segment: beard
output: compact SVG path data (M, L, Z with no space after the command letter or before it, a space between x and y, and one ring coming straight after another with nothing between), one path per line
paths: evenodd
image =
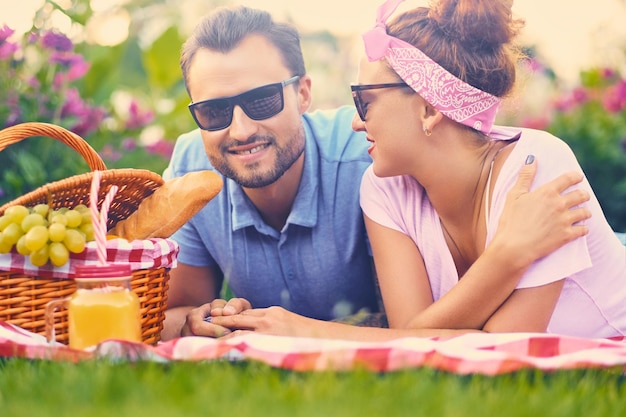
M301 126L285 145L279 147L274 136L261 137L268 143L268 147L273 147L276 151L276 156L275 163L269 169L261 170L258 163L249 165L245 170L237 170L229 163L227 158L228 152L225 146L221 151L221 157L209 156L209 159L214 168L220 172L224 176L233 180L244 188L261 188L269 185L277 181L299 158L303 154L305 146L305 139L304 128ZM260 138L258 137L252 137L251 142Z

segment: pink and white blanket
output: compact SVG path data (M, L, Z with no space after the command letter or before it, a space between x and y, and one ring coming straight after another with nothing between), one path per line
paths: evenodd
M381 372L423 367L461 374L474 374L496 375L531 368L547 371L583 368L626 368L626 338L604 339L591 339L534 333L470 334L448 338L427 338L409 337L386 342L368 343L336 340L271 336L251 333L223 340L198 337L180 338L153 346L147 344L110 340L88 350L76 350L60 344L50 346L43 337L4 322L0 322L0 357L13 357L76 362L87 359L102 358L133 361L145 360L163 362L178 361L233 360L254 360L279 368L297 371L312 371L366 369Z

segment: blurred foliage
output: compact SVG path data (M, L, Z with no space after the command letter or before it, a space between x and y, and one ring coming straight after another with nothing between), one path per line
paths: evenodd
M175 140L180 134L195 128L187 108L189 100L180 74L179 59L181 45L201 16L217 6L234 2L227 0L208 0L204 2L169 0L129 0L113 6L103 14L125 13L129 17L128 37L116 46L103 46L92 41L87 34L101 11L95 13L89 0L66 0L63 7L51 0L45 0L41 9L36 13L31 30L18 40L11 36L11 27L0 28L0 128L22 122L38 121L55 123L79 134L99 153L109 168L131 167L148 169L161 173L165 167ZM613 228L626 232L626 81L617 71L610 69L590 69L581 73L577 85L564 88L552 70L544 66L530 47L520 72L524 83L513 105L503 106L498 122L547 130L569 143L576 154ZM43 184L87 171L88 167L74 151L51 139L27 139L0 151L0 205ZM352 53L356 44L360 56L361 50L357 37L339 37L327 31L301 33L303 51L308 71L313 80L313 103L311 109L329 108L352 103L348 84L355 79L358 55ZM51 16L61 13L71 21L71 36L53 31Z
M136 167L161 173L167 164L176 136L195 127L186 107L188 102L178 64L179 51L184 38L178 31L175 2L130 1L124 7L131 18L128 38L116 46L104 46L86 41L86 28L94 14L88 0L72 0L69 7L63 8L53 1L46 1L35 16L31 30L16 40L10 27L0 28L0 129L23 122L49 122L73 131L85 139L101 156L108 168ZM29 138L0 151L0 205L43 184L88 171L87 165L75 151L57 141L47 138ZM157 15L168 16L166 28L149 41L145 41L144 26ZM60 11L71 20L73 38L51 27L51 15Z
M591 68L581 72L578 82L566 88L561 87L558 80L550 69L545 67L537 59L531 58L524 62L522 70L529 74L522 89L521 99L524 103L519 103L505 111L503 119L510 124L546 130L568 143L574 152L594 191L612 228L617 231L626 231L626 79L617 71L611 68Z
M31 121L54 123L79 134L99 153L108 168L135 167L161 173L166 166L175 140L180 134L196 127L187 108L189 101L180 72L179 57L182 44L199 18L212 8L233 2L220 0L207 1L202 3L173 0L131 0L111 6L110 10L93 12L89 0L69 0L62 3L45 0L33 19L32 29L16 40L11 27L0 27L0 128ZM43 184L85 172L89 169L81 157L65 145L48 138L29 138L0 151L0 205ZM353 58L339 51L349 47L344 40L324 31L302 35L302 46L308 68L316 81L312 109L351 104L349 81L354 75ZM104 46L92 41L88 35L99 15L121 14L129 16L128 37L115 46ZM59 33L53 26L53 15L60 14L71 21L70 34ZM185 19L194 21L187 25Z

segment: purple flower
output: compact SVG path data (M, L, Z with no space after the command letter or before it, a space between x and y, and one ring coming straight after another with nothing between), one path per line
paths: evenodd
M137 129L145 126L149 124L154 118L154 113L151 111L141 111L138 104L135 100L132 100L130 104L129 111L129 117L126 123L126 130L132 130Z
M85 103L75 88L71 88L66 93L66 100L62 107L61 114L61 118L75 118L79 120L70 130L71 130L80 136L85 136L89 133L97 130L106 114L105 109L98 107L92 107Z
M73 44L71 40L65 35L61 33L51 32L46 32L41 39L42 46L48 49L60 52L70 52L73 48Z
M110 144L106 144L99 153L103 160L113 162L118 161L122 156L122 154L118 151L113 148Z
M95 107L91 108L88 108L86 114L83 116L81 121L73 126L70 130L74 132L80 136L85 137L92 132L96 131L100 126L106 115L105 109L101 107Z
M78 90L73 88L66 91L66 100L63 105L61 113L61 117L76 117L80 118L85 116L88 112L87 107L80 96Z
M622 137L621 143L621 147L624 152L626 152L626 137L624 137L623 139Z
M135 139L134 138L128 137L123 140L121 144L121 148L125 151L132 151L136 149L137 147L137 143Z
M32 32L28 35L28 39L27 40L29 44L33 44L37 43L40 38L40 34L37 32Z

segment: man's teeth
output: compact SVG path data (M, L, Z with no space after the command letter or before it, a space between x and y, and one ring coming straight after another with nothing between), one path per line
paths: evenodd
M264 145L260 145L258 146L246 151L240 151L236 153L239 154L244 155L248 154L251 154L257 152L261 150L266 146Z

